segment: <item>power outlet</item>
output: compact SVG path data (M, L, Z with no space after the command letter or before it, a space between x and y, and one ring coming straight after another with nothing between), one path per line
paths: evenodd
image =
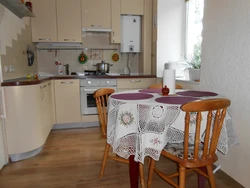
M4 67L4 71L5 73L9 72L9 67L5 65Z
M14 65L10 65L9 68L9 72L15 72L15 68Z

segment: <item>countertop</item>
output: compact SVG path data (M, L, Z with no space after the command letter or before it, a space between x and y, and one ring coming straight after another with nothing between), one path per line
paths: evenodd
M105 78L112 79L125 78L129 79L130 78L156 78L156 75L137 74L128 75L124 75L115 74L111 75L101 75L95 76L97 75L86 76L68 75L47 76L42 76L37 79L28 79L24 77L15 79L7 80L1 83L1 86L17 86L32 85L39 84L49 80L68 79L79 79L98 78Z

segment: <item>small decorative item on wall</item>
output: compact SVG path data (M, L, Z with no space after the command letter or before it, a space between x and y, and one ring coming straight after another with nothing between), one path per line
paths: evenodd
M111 58L113 62L115 62L119 61L119 54L116 52L113 53Z
M78 60L80 64L85 64L88 60L88 56L82 51L83 52L79 55Z

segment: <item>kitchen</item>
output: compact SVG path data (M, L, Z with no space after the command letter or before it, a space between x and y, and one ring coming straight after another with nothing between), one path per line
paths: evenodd
M244 163L240 162L241 161L247 161L247 153L240 148L245 148L242 146L235 148L232 149L238 151L235 153L240 153L242 154L240 158L245 156L246 158L246 159L238 159L238 155L232 154L235 152L230 152L228 155L220 157L223 159L224 165L222 164L223 170L228 173L233 177L246 186L247 186L247 177L239 174L242 174L240 173L239 173L240 169L244 171ZM15 65L15 67L16 71L10 72L9 73L9 74L2 73L4 78L9 79L11 79L17 77L21 77L29 73L36 73L36 68L40 65L36 64L35 63L32 67L28 67L26 64L26 56L20 54L18 57L20 57L20 62L19 60L17 64L17 59L13 58L11 58L8 62L6 56L1 58L2 68L5 61L9 67L11 65ZM203 88L209 88L216 89L220 91L222 93L226 92L224 90L228 91L230 97L235 98L237 97L236 90L238 89L230 90L232 87L231 83L227 83L222 87L216 84L216 80L214 80L213 85L205 79L211 75L215 75L210 71L205 71L203 68L201 76L201 83L200 83ZM4 25L5 27L3 28L10 28L10 26L5 26L9 24L6 22L17 23L13 25L18 28L12 30L14 30L18 32L20 32L22 27L24 29L25 27L23 23L20 23L20 20L19 20L9 13L2 7L1 8L1 13L5 11L6 15L2 16L1 28L2 30ZM5 50L9 51L12 50L8 47L6 48L5 46L12 46L11 42L13 38L15 38L16 37L10 33L14 31L10 30L3 32L1 32L1 55L5 54ZM244 136L246 131L242 131L246 129L247 129L247 124L243 117L243 120L239 120L242 115L238 114L234 114L236 115L234 116L239 115L239 119L237 118L236 117L236 122L244 127L244 129L236 127L238 132L240 136L241 135L243 136L239 137L243 140L241 142L243 146L244 144L242 143L247 143L248 139L248 138ZM236 73L233 73L238 79L235 80L227 79L232 81L234 88L235 88L239 87L237 83L241 83L244 79L244 77L239 80L239 76L236 75ZM152 73L147 71L151 66L148 67L146 61L144 61L143 62L139 67L144 70L141 72L150 73L148 72ZM203 63L205 64L202 66L207 68L207 70L211 70L211 68L209 68L211 60L210 61L209 57L203 57L205 58ZM213 19L213 15L209 14L209 12L205 12L208 16L207 20L204 21L211 23L209 21ZM51 54L50 56L54 64L55 58L55 53L51 52L47 54ZM242 13L240 15L244 17L246 19L250 17L248 16L247 16L246 12L242 11L238 11ZM232 160L236 161L237 158L238 168L234 165L230 165ZM237 104L236 103L234 108L238 110L240 112L242 112L241 107ZM247 88L239 88L239 90L247 92ZM122 70L126 65L125 63L118 69ZM245 39L247 40L247 34L245 35L240 35L242 36L246 36L246 38L242 38L241 37L242 42ZM25 30L25 35L30 36L29 32ZM208 31L206 31L207 37L211 37ZM225 79L218 76L214 78L216 79ZM234 20L235 24L238 21L235 19L239 17L235 17L234 16ZM82 52L80 51L79 51L76 56L74 54L74 57L76 57ZM217 60L219 61L222 59L218 57L220 56L216 56ZM224 66L225 71L231 71L225 68L229 66ZM207 10L212 11L210 7L208 5ZM217 4L216 3L212 1L211 6L215 4ZM247 106L246 108L245 106L244 112L248 110ZM244 55L245 59L248 59L247 55ZM54 70L55 72L57 69L55 65ZM227 8L231 10L229 4ZM41 50L40 52L44 53L46 52ZM146 52L143 56L148 55ZM203 53L211 53L206 51ZM35 55L39 58L39 54ZM208 50L215 51L211 49L212 47ZM226 48L230 51L231 48ZM71 69L72 73L75 70ZM248 174L247 171L243 174ZM240 25L244 28L246 26ZM106 60L106 62L111 62L108 60ZM203 83L202 78L204 78L204 82ZM59 51L59 56L61 52L62 51ZM145 58L145 60L148 60L148 58ZM28 68L26 69L22 68L24 67ZM240 105L244 107L244 104ZM223 21L221 22L225 21L227 20L221 20ZM208 40L206 42L209 44ZM72 65L71 68L73 68L74 67ZM241 7L238 8L241 10ZM232 4L235 2L231 2ZM209 47L211 46L207 46L207 48ZM241 70L244 72L242 68ZM242 76L245 74L241 74ZM219 28L219 25L215 25L218 26ZM210 32L212 33L211 29ZM23 48L22 50L19 51L23 51ZM232 17L231 14L230 17ZM206 48L203 49L206 50ZM247 4L246 7L248 6ZM242 32L244 31L243 29ZM26 49L26 44L25 47ZM6 58L5 60L3 59ZM38 62L39 64L39 59ZM23 64L21 63L24 62Z

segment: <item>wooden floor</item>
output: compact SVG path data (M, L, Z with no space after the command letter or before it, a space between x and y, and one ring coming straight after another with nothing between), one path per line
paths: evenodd
M8 164L0 172L0 188L72 188L129 188L128 165L119 163L112 161L108 161L103 180L99 181L99 171L100 169L105 140L100 137L101 134L99 128L88 128L84 129L53 130L50 134L44 147L41 153L34 157L26 160ZM218 171L216 174L217 187L222 188L243 188L240 185L222 172ZM168 171L176 170L176 165L163 158L157 164ZM152 187L159 188L163 187L165 188L172 187L154 174ZM197 182L196 175L191 173L187 175L187 188L193 188L197 187ZM145 176L147 179L147 165L144 165L145 172ZM209 187L207 183L206 187Z

